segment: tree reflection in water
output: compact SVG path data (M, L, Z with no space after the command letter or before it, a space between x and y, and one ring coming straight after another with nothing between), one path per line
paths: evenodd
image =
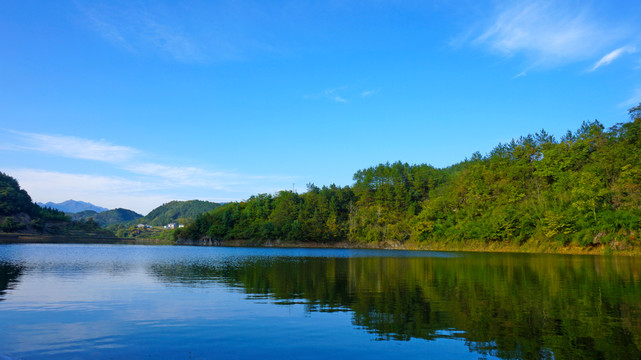
M7 290L11 290L18 282L19 278L22 274L24 270L22 266L2 261L0 261L0 301L4 300Z
M151 272L166 282L190 284L214 282L242 288L247 294L267 296L277 304L290 304L296 300L305 302L308 311L351 311L354 325L376 335L379 340L393 339L400 340L454 337L464 339L471 350L504 358L543 359L600 358L641 359L641 258L488 254L470 254L451 258L433 257L355 257L351 258L287 257L258 257L215 265L185 263L151 264Z

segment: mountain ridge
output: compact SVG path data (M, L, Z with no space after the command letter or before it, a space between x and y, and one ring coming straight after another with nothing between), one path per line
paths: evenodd
M38 205L42 207L47 207L62 211L66 213L76 213L88 210L91 210L99 213L110 210L109 209L92 204L92 203L70 199L59 203L49 202L45 203L37 202Z

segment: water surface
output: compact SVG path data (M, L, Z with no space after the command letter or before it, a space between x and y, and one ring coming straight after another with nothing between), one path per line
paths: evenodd
M0 359L82 359L159 358L192 359L222 358L381 359L400 358L471 359L641 359L641 258L617 257L353 250L133 246L119 245L0 245Z

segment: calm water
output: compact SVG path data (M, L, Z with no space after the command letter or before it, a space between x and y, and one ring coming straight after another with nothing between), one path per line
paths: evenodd
M444 359L478 358L569 359L641 359L641 258L342 250L73 245L0 245L0 359L120 359L124 358L217 359L355 359L425 358Z

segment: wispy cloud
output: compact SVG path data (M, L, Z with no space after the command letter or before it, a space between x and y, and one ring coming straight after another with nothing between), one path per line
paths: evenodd
M205 170L195 167L188 167L170 166L153 163L140 163L132 165L126 166L126 170L139 174L163 177L173 180L184 181L205 175L209 175ZM213 175L222 175L223 173L210 174Z
M608 65L615 60L621 56L625 54L630 54L636 52L636 48L630 46L626 46L617 49L609 53L604 56L597 62L595 64L589 71L593 71L599 68L599 67Z
M343 103L347 102L347 100L338 95L334 95L330 98L334 101L339 103Z
M303 98L308 99L323 99L330 100L337 103L345 103L349 101L338 93L348 88L345 86L338 88L326 89L319 93L308 95L304 95Z
M528 52L537 57L539 61L552 61L579 56L589 50L591 44L587 40L595 36L597 31L585 18L585 14L580 12L572 14L561 12L549 2L532 2L530 3L522 3L505 9L497 14L494 23L482 34L475 41L486 44L496 51L509 55L519 52Z
M378 90L374 89L370 90L366 90L361 92L360 95L362 98L366 98L371 96L378 92Z
M506 56L523 55L527 60L527 69L522 74L532 69L558 66L572 62L588 60L607 47L629 35L620 28L614 27L599 19L591 10L589 6L542 0L536 1L521 1L501 2L490 17L490 22L483 25L478 25L477 30L469 33L465 38L465 42L484 47L496 53Z
M154 184L149 182L144 182L118 177L50 171L39 169L17 168L4 170L19 181L22 188L26 189L32 198L37 201L48 201L59 202L72 199L88 201L98 205L110 208L122 207L135 210L144 214L163 203L173 200L168 194L149 193L159 188Z
M136 174L148 176L169 181L166 186L171 187L200 187L209 189L230 191L233 186L242 183L238 180L244 176L232 172L214 171L209 171L201 168L189 166L173 166L154 163L135 163L125 165L123 168L128 171Z
M150 11L148 7L119 7L105 3L99 4L89 4L77 5L86 17L91 27L109 42L135 53L151 50L168 55L177 61L186 63L203 62L206 58L196 41L186 34L178 27L162 21Z
M71 198L79 200L89 201L101 206L112 207L126 207L139 212L148 211L164 202L172 200L186 200L196 198L215 201L241 200L255 193L272 192L289 186L298 177L286 175L267 175L245 174L235 171L222 170L215 171L197 166L165 164L140 160L153 157L152 155L131 147L112 144L104 140L97 141L70 136L30 133L5 130L5 134L14 135L7 140L12 142L12 146L0 147L1 151L18 151L40 153L67 158L102 162L111 167L108 174L120 174L119 176L95 174L70 173L30 168L2 169L18 179L21 184L36 201L63 201Z
M347 103L355 99L361 98L363 99L371 97L379 91L378 89L374 89L362 90L351 88L347 86L341 86L341 87L326 89L320 92L303 96L304 99L308 99L327 100L337 103Z
M131 147L115 145L111 144L104 140L95 141L71 136L39 134L26 132L9 131L18 136L19 143L18 148L46 153L52 155L61 156L71 158L91 160L116 163L127 161L141 152Z

